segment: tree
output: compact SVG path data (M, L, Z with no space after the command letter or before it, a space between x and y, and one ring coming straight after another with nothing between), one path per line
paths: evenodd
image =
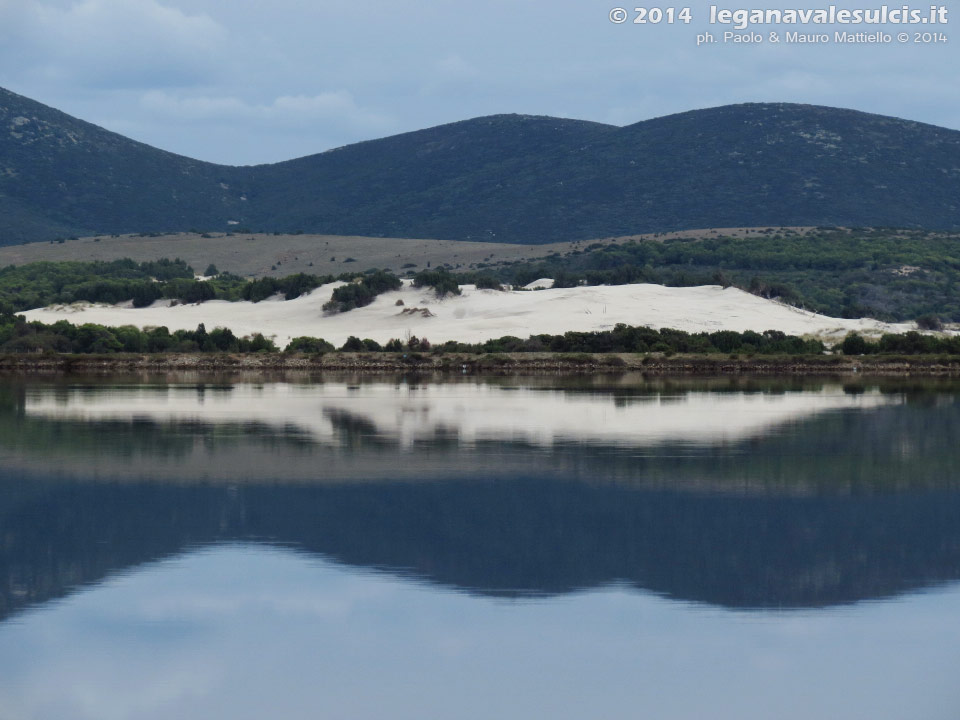
M286 352L296 352L312 354L319 354L336 350L334 345L321 338L304 337L293 338L286 348Z
M363 343L360 339L354 336L350 336L340 349L344 351L355 352L363 351L364 348Z
M868 345L866 340L861 336L855 332L847 335L842 343L841 348L844 355L862 355L868 353Z

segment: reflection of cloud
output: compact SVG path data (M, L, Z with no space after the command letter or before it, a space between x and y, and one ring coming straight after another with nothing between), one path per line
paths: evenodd
M155 720L171 718L407 718L440 717L472 718L713 717L720 706L727 718L796 720L839 715L846 718L953 717L958 697L951 668L960 663L960 632L956 612L960 596L955 588L898 600L821 612L754 614L725 612L615 588L533 603L496 602L437 590L378 575L364 575L274 549L234 546L192 553L170 562L146 567L0 626L0 705L5 717L38 720Z
M255 121L271 125L281 124L288 125L310 124L316 121L332 121L345 124L359 125L372 129L387 125L388 121L385 117L359 107L351 94L344 91L332 91L309 96L305 95L280 96L266 104L251 103L234 96L206 96L176 95L165 91L153 90L141 95L140 106L149 112L177 120L205 121L214 120L233 122Z

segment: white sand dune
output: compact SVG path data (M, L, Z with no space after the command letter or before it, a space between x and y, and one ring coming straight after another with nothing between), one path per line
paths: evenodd
M259 424L321 444L337 446L342 442L335 419L347 417L365 423L372 435L406 448L438 437L455 438L461 446L486 441L514 441L546 447L565 442L591 443L629 447L647 447L665 443L722 444L763 436L786 424L809 419L826 412L873 408L901 402L899 397L879 393L849 394L834 386L817 392L753 393L720 393L694 392L632 396L499 387L495 385L462 383L415 386L389 383L373 383L350 387L337 382L316 385L240 384L217 390L170 386L130 386L92 393L85 389L47 389L31 392L26 399L27 416L66 420L134 422L147 419L160 423Z
M872 337L885 332L904 332L917 327L912 323L889 324L869 319L836 319L797 309L735 289L710 286L676 288L645 284L509 291L479 290L470 285L462 286L462 296L437 299L431 289L415 289L408 283L400 290L380 295L371 305L342 314L326 315L321 308L339 283L331 283L289 302L276 298L258 303L217 301L169 307L164 301L145 308L82 304L44 308L25 312L28 319L46 322L97 323L106 325L165 326L171 330L194 329L202 322L209 329L225 326L240 336L261 332L282 347L296 336L321 337L340 347L350 335L385 342L393 338L405 339L411 335L428 339L434 344L451 340L478 342L507 335L525 338L532 334L608 330L618 323L659 328L673 328L692 332L726 330L777 330L796 335L809 335L835 341L853 330ZM430 313L411 312L416 308L428 309Z

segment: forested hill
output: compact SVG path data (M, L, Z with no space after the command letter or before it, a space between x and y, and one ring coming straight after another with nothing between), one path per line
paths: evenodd
M5 90L0 90L0 245L80 234L190 230L221 231L236 227L260 230L379 236L543 242L709 227L805 225L884 226L960 229L960 132L856 111L792 104L748 104L693 111L641 122L623 128L582 121L515 115L485 117L357 144L287 162L250 167L229 167L196 161L135 142Z
M166 228L221 227L241 203L237 194L224 187L235 170L172 154L126 138L0 88L0 245L64 236L126 231L156 231Z

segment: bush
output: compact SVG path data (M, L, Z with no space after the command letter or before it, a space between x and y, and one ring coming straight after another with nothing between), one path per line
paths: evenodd
M425 270L418 273L414 276L413 283L415 287L429 287L433 288L438 298L442 298L449 294L456 295L461 294L457 278L445 269L438 269L436 270Z
M344 312L371 304L378 295L388 291L401 289L402 284L401 280L389 272L381 271L374 271L334 290L330 300L323 305L323 310L330 312Z
M297 352L311 354L320 354L333 351L336 349L334 345L321 338L301 337L292 339L285 349L285 351L290 353Z
M208 333L202 349L208 352L214 351L225 352L235 352L239 350L239 341L230 329L218 327Z
M363 351L364 347L363 342L358 338L354 336L350 336L340 349L343 351L352 352L358 352Z
M844 355L861 355L866 354L869 350L867 341L861 336L855 332L847 335L841 345L841 349Z
M282 278L277 281L277 289L284 294L285 300L291 300L310 292L321 285L329 281L331 279L323 277L301 273Z
M277 348L273 341L266 338L260 333L256 333L251 338L242 338L239 343L239 352L245 352L260 353L277 352Z
M480 275L475 280L475 285L477 289L485 289L502 290L502 285L498 280L488 275Z
M939 331L943 329L942 322L938 316L931 314L925 314L916 319L917 327L923 330L934 331Z
M250 282L244 287L241 295L244 300L255 302L259 302L268 298L279 292L279 283L275 278L269 277L264 277Z

